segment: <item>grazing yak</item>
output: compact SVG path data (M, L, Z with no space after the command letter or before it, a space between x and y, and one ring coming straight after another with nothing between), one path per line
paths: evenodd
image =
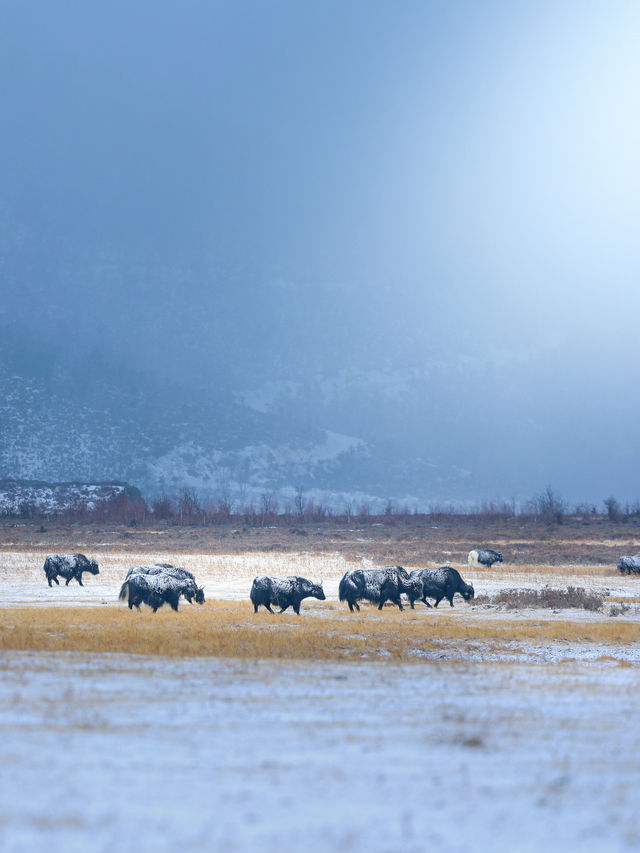
M489 549L480 549L470 551L468 555L468 565L471 567L482 565L490 567L495 563L504 562L502 553Z
M163 570L158 573L128 573L119 593L119 599L124 600L128 598L128 606L131 610L134 606L139 610L142 603L149 605L154 613L167 602L174 611L178 610L179 599L181 595L191 602L193 598L200 602L204 601L204 595L192 578L177 577ZM199 597L201 593L201 601Z
M339 583L339 599L348 603L350 613L356 608L359 612L358 600L365 600L378 605L378 609L382 609L385 602L389 600L403 610L400 594L404 593L408 595L415 594L418 598L421 593L404 568L400 566L391 566L375 569L358 569L347 571Z
M52 580L59 586L58 576L65 578L67 587L73 578L77 580L80 586L85 586L82 582L82 576L83 572L88 572L95 575L99 573L98 565L96 561L90 560L83 554L51 554L46 557L44 565L44 570L49 586L52 587Z
M306 598L311 597L324 601L326 597L321 584L315 584L302 577L292 576L282 579L266 576L257 576L253 581L250 593L250 598L254 607L254 613L258 612L259 605L263 605L269 612L274 613L270 605L276 605L280 607L280 614L292 606L295 613L299 615L301 601Z
M380 587L380 599L378 605L380 611L388 599L398 606L401 611L403 610L400 594L406 594L411 601L412 596L416 595L419 597L422 593L422 584L419 579L412 578L410 574L401 566L384 567L389 570L387 575Z
M452 607L454 595L459 592L466 601L474 598L474 589L472 585L465 582L458 571L449 565L435 569L422 569L410 572L410 579L420 584L421 594L415 596L413 592L409 594L410 606L414 609L414 601L419 599L430 608L431 606L426 598L434 598L436 608L443 597L447 599Z
M617 564L617 567L622 574L630 574L635 573L640 574L640 554L633 556L621 556Z
M161 563L148 566L133 566L129 569L125 580L127 580L133 575L160 575L164 574L172 576L180 580L181 579L194 582L188 585L183 594L186 600L191 604L195 598L196 603L202 604L205 600L204 592L204 588L197 586L193 573L181 567L176 567L171 564L165 563Z

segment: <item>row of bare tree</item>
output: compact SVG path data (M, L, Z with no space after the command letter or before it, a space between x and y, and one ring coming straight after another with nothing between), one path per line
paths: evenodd
M393 518L397 520L425 518L435 521L464 520L479 522L517 517L551 525L563 524L568 517L579 517L590 521L605 518L614 523L623 523L640 519L640 502L621 504L613 495L603 500L604 511L592 503L571 507L548 485L545 490L524 504L519 504L514 500L506 502L487 501L470 508L447 504L432 504L426 513L388 501L382 513L373 511L367 502L359 503L345 502L341 511L307 497L299 489L292 500L279 500L273 492L264 492L256 502L239 503L224 497L214 501L203 501L194 489L185 488L176 496L162 495L149 503L139 496L133 497L125 493L92 506L80 502L54 512L44 512L35 504L25 502L18 510L4 517L35 520L56 518L62 521L85 523L118 523L132 525L160 522L189 526L203 526L233 523L251 527L328 521L350 523L355 521L368 522Z

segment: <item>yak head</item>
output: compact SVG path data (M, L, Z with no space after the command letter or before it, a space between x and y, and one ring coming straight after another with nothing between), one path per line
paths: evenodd
M99 573L99 569L98 564L95 560L90 560L88 564L88 569L86 570L95 575Z
M320 600L325 600L326 598L322 585L323 584L315 584L304 578L296 578L295 582L298 592L305 597L313 597Z
M196 592L195 599L196 603L200 604L204 603L205 600L204 589L203 587L198 587Z
M188 602L192 604L194 599L199 603L204 602L204 594L202 591L202 597L201 601L198 600L201 593L201 588L198 588L194 580L187 578L182 581L181 593Z
M464 589L460 592L464 600L468 601L473 599L475 595L474 588L472 584L465 584Z
M311 591L310 595L314 597L319 600L325 600L326 596L323 589L322 584L311 584Z
M496 552L497 556L496 558L496 562L504 562L503 560L503 556L501 552Z

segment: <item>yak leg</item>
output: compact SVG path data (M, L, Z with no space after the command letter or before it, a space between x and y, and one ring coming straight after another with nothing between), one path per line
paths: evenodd
M47 577L48 585L50 587L52 587L52 581L51 577Z
M65 583L65 586L68 586L73 576L67 579Z
M253 604L254 608L254 613L257 613L258 611L258 607L259 605L254 602Z
M427 600L425 595L421 600L428 608L431 608L431 606Z
M76 577L80 586L83 586L82 577L82 573L79 573Z
M437 608L439 603L442 599L444 596L441 595L440 597L436 597L434 607L436 607Z
M401 612L403 610L403 606L399 595L398 597L394 602L399 608Z

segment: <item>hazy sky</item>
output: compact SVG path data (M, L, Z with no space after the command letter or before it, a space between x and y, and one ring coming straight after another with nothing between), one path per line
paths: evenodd
M627 425L640 415L636 334L640 304L640 6L635 2L196 2L115 2L0 0L0 255L4 318L17 319L27 334L76 329L68 361L91 341L108 361L126 360L175 380L195 374L194 384L228 382L234 387L356 366L390 370L479 358L487 366L472 391L474 401L488 393L561 424L565 441L592 422L601 430L617 420ZM431 378L436 399L452 374L435 370Z

